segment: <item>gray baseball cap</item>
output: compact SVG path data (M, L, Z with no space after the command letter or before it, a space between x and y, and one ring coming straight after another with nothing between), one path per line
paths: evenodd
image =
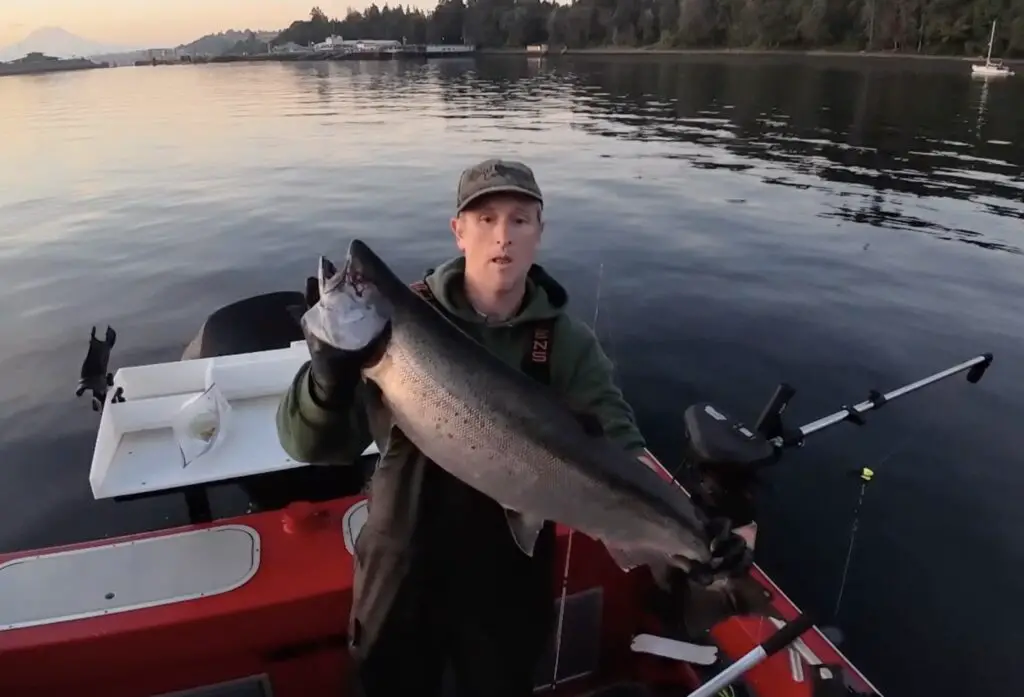
M532 170L521 162L497 159L488 159L464 170L461 175L457 190L457 213L461 212L474 201L486 195L502 192L517 193L533 198L543 205L543 197Z

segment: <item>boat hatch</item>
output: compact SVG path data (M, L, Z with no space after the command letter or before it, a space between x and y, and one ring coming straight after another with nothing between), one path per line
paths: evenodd
M603 600L603 588L595 587L566 596L561 640L558 650L558 667L557 682L560 683L588 676L596 672L599 666ZM535 674L535 691L546 688L551 685L555 665L556 633L554 630ZM560 603L560 598L554 602L557 614Z
M168 693L163 693L153 697L273 697L273 692L268 677L264 674L215 684Z
M122 498L171 491L305 466L289 457L279 443L275 422L278 405L300 367L310 358L305 343L297 343L286 349L124 368L116 372L103 409L89 476L94 498Z
M260 556L260 537L256 529L243 525L224 525L215 527L14 559L0 566L0 631L81 619L175 603L225 593L244 585L258 571Z

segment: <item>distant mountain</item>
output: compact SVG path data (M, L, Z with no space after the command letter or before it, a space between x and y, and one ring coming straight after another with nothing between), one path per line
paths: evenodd
M38 52L51 56L61 58L82 57L131 51L139 47L106 44L82 38L58 27L45 27L36 30L20 42L6 47L0 47L0 61L8 61L23 57L29 53Z
M272 31L231 30L224 32L207 35L195 41L178 47L180 53L188 55L208 55L219 56L230 50L240 42L251 41L254 36L256 40L264 43L268 42L280 34L282 30Z

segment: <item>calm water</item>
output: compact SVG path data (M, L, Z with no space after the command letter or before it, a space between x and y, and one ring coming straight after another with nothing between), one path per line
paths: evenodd
M782 59L575 60L500 59L427 64L247 65L129 69L0 79L0 318L0 549L9 550L181 523L180 501L119 504L90 501L87 476L97 417L73 392L91 324L112 324L119 332L113 366L175 359L209 312L244 295L301 286L321 253L340 256L352 235L366 239L409 280L455 251L446 229L458 172L475 158L512 154L532 163L549 200L545 262L569 287L577 314L592 317L601 267L600 330L654 450L670 463L678 459L681 411L692 401L710 399L752 420L777 382L787 380L800 389L791 410L795 425L988 350L997 356L988 378L976 387L958 379L889 406L861 430L846 425L817 437L773 472L763 503L759 560L797 602L846 630L848 651L889 695L1009 694L1024 675L1014 651L1024 640L1018 595L1024 566L1024 464L1020 425L1024 415L1024 202L1024 83L1016 79L986 86L968 79L964 65L875 61L836 63ZM849 580L838 618L832 618L858 486L846 472L864 464L878 472L865 500Z

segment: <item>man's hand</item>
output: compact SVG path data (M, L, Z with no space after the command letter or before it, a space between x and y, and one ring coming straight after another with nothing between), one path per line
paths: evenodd
M716 579L744 575L753 562L753 545L751 537L756 531L747 526L733 531L728 519L715 519L709 523L706 530L710 543L712 558L708 564L694 568L690 575L691 580L707 586ZM642 463L656 472L661 473L661 468L656 459L646 449L636 457Z
M378 341L371 342L366 348L355 351L347 351L336 348L325 343L309 332L305 324L300 317L299 322L311 356L309 375L310 393L324 407L335 407L348 404L361 375L360 371L363 365L374 354L378 347ZM311 277L307 279L305 295L307 310L319 301L319 286L316 278Z
M752 546L741 532L732 530L728 519L720 518L712 521L708 524L706 532L710 541L709 546L712 557L708 563L694 568L690 575L690 580L702 585L708 585L717 580L745 575L753 562L753 551Z

